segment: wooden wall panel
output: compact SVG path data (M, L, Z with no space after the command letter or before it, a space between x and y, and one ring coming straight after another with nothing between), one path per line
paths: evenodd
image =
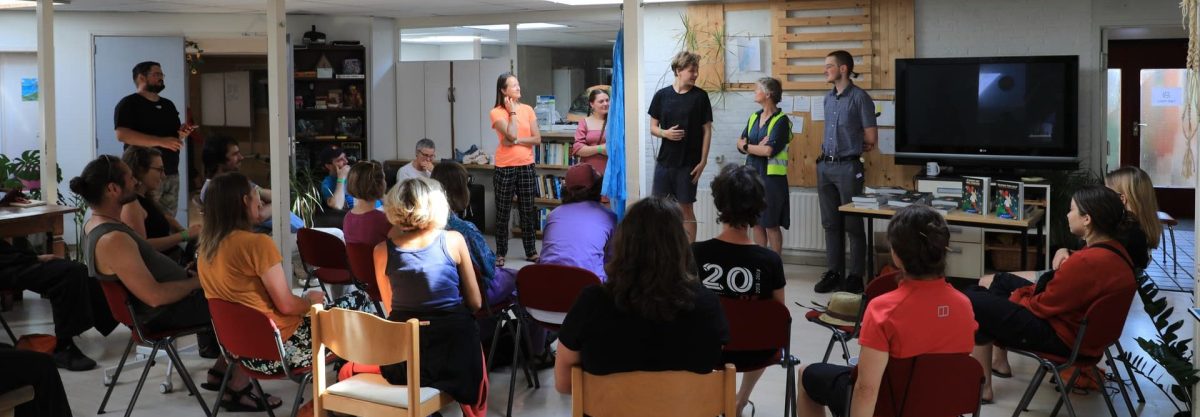
M696 53L701 56L700 69L696 84L707 91L718 91L721 84L725 83L725 67L723 45L719 45L713 38L713 34L722 32L725 26L724 5L720 4L700 4L687 7L686 15L688 23L696 35L694 41L684 40L684 47Z
M873 72L878 75L874 87L880 89L895 89L894 61L898 58L910 58L915 57L915 33L914 0L875 0L872 5L872 23L875 54L878 58L871 65Z

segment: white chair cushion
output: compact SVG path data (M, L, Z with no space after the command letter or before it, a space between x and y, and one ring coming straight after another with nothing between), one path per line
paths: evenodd
M564 322L567 313L550 311L526 307L526 310L534 319L544 323L550 323L560 325Z
M354 399L407 409L410 408L408 400L408 386L393 385L388 382L379 374L358 374L350 378L327 387L327 393ZM427 387L421 387L419 395L420 401L424 403L440 394L438 389Z

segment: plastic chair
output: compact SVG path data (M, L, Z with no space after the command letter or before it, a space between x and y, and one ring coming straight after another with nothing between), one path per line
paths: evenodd
M247 374L256 388L261 408L265 408L270 416L274 417L273 410L267 405L259 380L288 379L300 384L294 400L291 416L295 416L299 408L307 384L311 382L311 367L292 369L284 358L288 355L284 350L283 343L279 330L269 317L258 311L244 305L223 300L209 298L208 302L214 329L224 355L228 362ZM284 371L282 373L268 374L247 368L241 364L241 359L254 359L282 362ZM222 380L219 392L225 392L231 372L227 370ZM219 412L220 396L218 396L212 416L215 417Z
M350 272L350 267L346 256L347 252L345 243L336 236L309 228L304 228L297 231L297 245L302 263L307 274L303 290L307 291L311 286L312 279L316 278L320 287L326 295L326 301L331 302L332 298L325 284L336 285L347 285L356 282Z
M1045 353L1028 351L1009 347L1008 351L1037 360L1039 364L1038 368L1013 415L1017 416L1028 407L1047 373L1054 373L1053 379L1058 389L1059 399L1050 415L1056 415L1065 402L1069 416L1075 417L1076 415L1070 400L1068 386L1073 386L1079 372L1079 366L1088 367L1094 372L1097 382L1105 380L1094 365L1102 360L1104 351L1119 339L1132 302L1132 296L1116 293L1110 293L1099 298L1090 305L1081 324L1069 356L1063 357ZM1111 415L1117 417L1114 406L1108 395L1104 392L1103 397ZM1065 383L1057 375L1065 369L1073 369L1071 376ZM1084 355L1085 350L1089 352L1098 352L1097 356ZM1108 362L1110 367L1116 368L1110 356ZM1124 385L1120 384L1120 390L1125 390Z
M406 322L392 322L367 313L337 308L326 311L321 305L314 305L310 312L314 361L313 405L316 416L327 416L326 410L353 415L400 415L413 417L430 415L454 400L434 388L420 386L419 320L411 319ZM326 356L326 349L339 357L358 364L385 365L407 362L408 386L392 385L379 374L358 374L327 387L326 367L320 359Z
M593 272L577 267L546 264L534 264L523 267L517 274L517 285L518 301L508 311L497 326L493 336L493 345L487 358L492 358L495 352L495 342L499 336L501 327L513 326L513 356L509 395L506 416L511 416L513 399L515 394L516 371L522 364L519 354L524 327L522 317L527 317L535 324L549 330L558 330L571 307L585 287L602 284L600 280ZM526 368L526 376L534 389L540 388L540 381L537 374ZM526 346L527 352L532 352L532 346Z
M181 337L209 330L210 326L203 326L180 329L171 329L152 332L145 330L135 315L131 301L131 295L125 286L118 281L99 281L113 317L119 322L131 329L131 338L109 384L97 414L105 414L105 408L123 368L135 344L150 346L151 351L125 413L126 417L130 416L157 354L160 349L165 350L169 358L169 366L176 370L192 396L196 398L207 416L213 415L197 390L190 374L184 366L179 354L174 345L175 340ZM164 391L169 392L168 385L164 383Z
M346 243L346 254L350 272L357 282L368 295L380 316L386 318L390 310L390 284L383 282L378 282L375 269L373 252L376 245L361 243ZM382 292L385 288L389 294L385 303ZM383 309L385 304L389 310Z
M853 326L843 326L830 324L820 320L821 311L811 310L805 314L805 319L810 322L829 329L832 333L821 363L827 363L835 343L839 343L843 351L842 357L849 366L850 356L848 342L858 337L860 329L862 317L870 300L898 288L897 280L901 277L901 271L893 271L878 276L869 282L864 292L863 298Z
M795 367L800 361L790 354L790 336L791 316L786 306L775 300L743 300L721 297L720 299L729 327L730 334L729 343L722 348L726 352L776 350L777 354L768 361L754 366L742 366L737 372L753 371L777 364L783 366L786 371L785 400L784 416L794 416L796 403Z
M705 374L699 374L687 371L627 372L599 376L584 372L579 366L572 367L572 417L612 417L705 416L736 416L736 368L731 364L726 364L723 370Z
M983 371L976 360L966 353L948 353L944 354L928 354L902 359L890 358L881 380L874 415L900 417L949 417L970 414L976 417L980 415L981 402L984 379ZM846 415L850 414L853 390L849 391L845 405ZM851 374L851 387L857 379L857 366Z

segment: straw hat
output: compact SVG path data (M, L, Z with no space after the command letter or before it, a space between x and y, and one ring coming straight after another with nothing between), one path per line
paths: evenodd
M819 315L818 319L826 323L839 326L854 326L857 321L862 301L862 295L846 292L836 292L831 295L826 311Z

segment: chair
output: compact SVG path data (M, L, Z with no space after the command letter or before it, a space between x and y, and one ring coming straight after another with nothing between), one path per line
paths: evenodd
M274 417L273 410L268 406L259 381L261 379L288 379L300 384L294 400L291 416L295 416L298 410L307 384L311 382L311 367L292 369L283 358L287 357L279 330L269 317L258 311L244 305L223 300L209 298L208 302L214 330L222 348L223 355L231 365L236 365L240 372L245 372L254 384L260 399L260 406L267 409L269 416ZM241 364L241 359L254 359L282 362L284 371L276 374L266 374L247 368ZM224 393L232 372L226 370L218 392ZM219 413L220 395L214 405L213 417Z
M304 228L297 231L297 244L302 263L307 274L303 290L308 290L314 277L326 295L326 301L331 302L332 298L325 284L336 285L354 284L355 280L351 274L346 255L347 251L345 243L336 236L310 228Z
M326 410L346 414L365 416L400 415L413 417L430 415L454 400L433 387L420 387L419 320L411 319L406 322L392 322L367 313L337 308L326 311L321 305L314 305L310 314L314 362L313 401L315 416L327 416ZM320 359L324 357L326 349L339 357L355 363L373 365L388 365L407 361L408 386L391 385L380 374L360 374L326 387L326 367Z
M729 343L722 348L726 352L776 350L777 354L766 362L752 366L742 366L737 372L753 371L777 364L783 366L786 371L785 402L785 416L795 416L796 397L795 365L800 361L790 354L790 336L791 316L786 306L774 300L743 300L721 297L720 299L729 327L730 334Z
M966 353L945 353L941 354L926 354L902 359L890 358L881 380L874 415L879 416L910 417L946 417L970 414L976 417L980 415L981 399L984 380L983 371L976 360ZM853 389L847 395L845 413L850 414ZM857 366L851 374L851 388L857 378Z
M860 329L862 317L870 300L893 290L897 288L901 272L895 271L880 275L869 282L864 292L863 299L853 326L842 326L830 324L818 319L822 312L815 310L808 311L804 317L810 322L826 328L832 332L822 362L827 363L835 343L839 343L843 351L843 358L849 366L850 356L848 342L858 337Z
M1069 415L1075 417L1076 415L1070 400L1068 386L1073 386L1079 372L1079 366L1088 367L1094 372L1097 382L1105 380L1094 365L1101 360L1103 356L1086 356L1080 353L1085 348L1094 349L1098 352L1102 352L1117 341L1121 334L1133 297L1115 293L1111 293L1101 297L1090 305L1081 324L1069 356L1061 357L1045 353L1028 351L1009 347L1008 351L1036 360L1039 365L1017 408L1012 415L1016 417L1027 408L1048 372L1056 375L1053 379L1058 389L1059 399L1050 415L1056 415L1061 406L1065 403ZM1111 416L1116 417L1116 412L1110 397L1105 392L1103 396ZM1073 369L1071 376L1065 383L1057 375L1065 369ZM1110 357L1109 365L1116 368ZM1124 390L1123 383L1119 389Z
M1177 249L1175 241L1174 227L1178 225L1178 221L1166 212L1158 211L1157 216L1163 227L1167 229L1170 239L1171 253L1170 260L1172 261L1173 269L1173 275L1177 275L1178 262L1177 255ZM1164 260L1166 257L1167 235L1163 235L1161 244Z
M33 400L35 396L35 392L32 386L26 385L0 394L0 417L14 417L16 407Z
M145 329L134 312L130 294L126 287L118 281L100 281L101 287L113 317L119 322L131 329L131 338L109 384L97 414L105 414L105 408L128 357L135 344L150 346L151 351L125 413L126 417L130 416L150 369L154 364L156 355L160 349L165 350L169 358L169 365L178 372L189 392L200 404L206 416L213 415L197 390L190 374L184 366L179 354L174 345L175 340L183 336L192 335L210 329L209 325L182 329L171 329L151 332Z
M390 311L390 301L391 297L390 284L383 282L377 282L373 253L375 245L360 243L346 243L346 254L350 272L357 282L368 295L380 316L386 318L389 311L383 309L385 304ZM387 292L386 302L383 296L383 291Z
M516 371L521 364L519 357L523 328L522 317L528 317L533 323L549 330L558 330L571 307L585 287L602 284L600 280L593 272L577 267L546 264L534 264L523 267L517 274L517 285L518 301L496 327L493 337L493 342L498 339L501 327L513 326L513 356L509 395L506 416L511 416L513 399L515 394ZM534 389L540 388L540 381L536 373L526 369L526 375ZM488 357L492 358L495 352L495 341ZM527 353L532 351L532 346L527 346Z
M579 366L572 367L572 417L588 415L592 417L711 416L736 416L736 368L731 364L726 364L723 370L705 374L699 374L686 371L626 372L600 376L583 372Z
M0 314L0 324L8 335L12 341L14 346L18 342L18 338L14 334L6 320L4 319L2 314Z

